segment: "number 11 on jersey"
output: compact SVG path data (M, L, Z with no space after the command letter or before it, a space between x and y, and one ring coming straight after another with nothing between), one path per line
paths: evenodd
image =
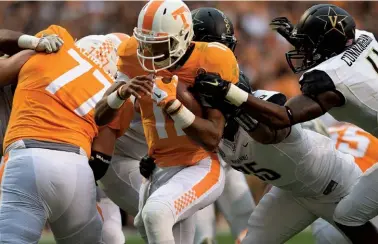
M153 104L153 112L155 119L155 125L159 139L163 139L168 138L168 135L165 126L166 128L166 122L164 114L161 108L156 105L158 104L154 103ZM184 136L185 134L185 132L179 127L175 124L174 125L177 136Z

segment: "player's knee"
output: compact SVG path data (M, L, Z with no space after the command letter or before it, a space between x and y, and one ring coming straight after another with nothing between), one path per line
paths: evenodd
M142 216L143 222L146 227L152 228L160 226L164 226L167 228L172 228L174 224L174 216L172 211L170 207L164 203L156 201L147 201L146 205L143 208L142 212Z
M334 212L333 218L334 220L337 224L341 224L347 226L358 226L362 225L367 221L365 221L357 215L357 211L353 207L353 202L349 199L343 199L337 206Z

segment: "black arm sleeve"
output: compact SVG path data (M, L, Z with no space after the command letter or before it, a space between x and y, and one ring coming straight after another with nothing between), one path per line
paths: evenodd
M112 156L107 155L100 152L95 151L91 151L91 156L89 160L89 164L92 169L94 175L95 181L99 180L104 176L107 171L108 168L111 161Z
M334 83L331 78L326 72L319 70L313 70L313 71L305 73L299 83L300 83L301 87L302 94L307 96L314 100L316 102L317 102L324 112L326 112L323 107L321 103L317 100L317 95L328 91L332 91L336 93L341 99L343 104L345 103L345 99L343 95L338 91L337 91Z

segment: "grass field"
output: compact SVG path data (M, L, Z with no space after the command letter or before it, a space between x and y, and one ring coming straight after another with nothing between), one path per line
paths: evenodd
M306 231L299 234L291 240L285 243L290 244L314 244L314 241L312 237L311 232ZM222 235L218 235L217 240L218 240L218 244L233 244L234 242L233 238L230 235L226 234L220 234ZM134 235L133 236L129 236L128 235L126 244L142 244L144 243L138 236ZM54 244L55 242L52 237L53 236L49 235L43 237L39 244Z

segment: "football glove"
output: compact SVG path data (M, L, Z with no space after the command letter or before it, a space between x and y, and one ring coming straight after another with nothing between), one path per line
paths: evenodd
M176 98L177 91L176 90L178 82L178 76L174 75L169 83L164 83L163 78L164 77L155 77L155 78L151 95L153 100L156 102L159 107L165 108L167 104L171 101L175 100Z
M149 179L149 178L151 175L156 166L154 160L155 162L155 159L146 155L140 161L139 167L140 171L140 173L144 178Z
M200 73L195 79L195 83L193 89L197 92L203 97L208 97L212 98L212 100L216 101L223 100L225 97L229 88L230 83L227 81L222 79L220 75L215 73Z
M57 35L53 34L55 35L47 35L40 38L38 43L36 47L35 46L35 51L40 52L44 52L48 53L57 52L63 44L64 43L62 39Z
M297 39L293 38L292 35L294 29L294 25L285 17L276 17L278 18L274 18L271 22L270 25L271 29L276 31L288 41L291 45L296 46L297 46Z

